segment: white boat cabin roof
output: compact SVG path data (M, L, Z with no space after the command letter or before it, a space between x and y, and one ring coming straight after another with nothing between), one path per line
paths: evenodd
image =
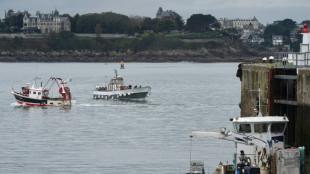
M260 117L239 117L239 118L237 117L233 118L233 123L278 123L289 122L288 118L285 116L264 116Z

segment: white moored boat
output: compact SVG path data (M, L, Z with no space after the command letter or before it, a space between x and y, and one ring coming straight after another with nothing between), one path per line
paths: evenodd
M70 79L64 81L60 78L51 77L48 81L43 87L41 82L41 86L37 87L37 83L38 77L36 77L31 87L30 88L29 83L24 87L21 88L23 92L18 92L13 90L12 93L19 104L30 106L70 106L72 102L71 98L72 98L71 94L70 89L68 86L68 82L72 80ZM57 85L57 94L59 91L59 95L56 97L51 97L50 95L50 91L55 84Z
M110 80L110 82L107 86L105 85L97 85L96 88L93 93L93 98L96 99L143 99L149 95L150 95L151 91L151 87L147 86L142 87L141 85L131 86L133 85L124 85L124 82L122 77L118 76L117 72L115 69L115 74L116 76Z
M226 128L221 128L220 132L214 132L192 131L190 135L191 138L198 136L207 136L230 141L235 143L235 147L234 164L229 164L225 165L221 163L219 167L215 172L219 174L233 174L235 173L240 174L261 173L259 174L275 173L279 174L286 173L292 173L297 174L302 173L301 170L304 166L303 162L305 161L305 147L293 148L285 148L285 130L289 121L286 116L262 116L260 111L257 116L243 117L238 118L238 117L231 119L233 125L234 131L226 131ZM246 163L241 163L239 156L243 153L247 156ZM260 102L259 104L259 109L260 110Z

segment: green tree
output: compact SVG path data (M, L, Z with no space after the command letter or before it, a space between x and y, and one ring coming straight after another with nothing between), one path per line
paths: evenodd
M177 15L176 19L175 17L174 19L177 31L178 30L182 30L184 27L184 21L180 15Z
M296 22L291 19L286 19L282 21L280 21L276 24L280 26L281 26L286 29L289 30L294 30L292 29L296 28Z
M100 24L97 24L95 28L95 33L97 36L97 37L101 36L99 35L102 34L102 28Z
M5 26L4 21L3 23L1 19L0 22L0 33L4 32Z
M22 14L18 14L20 15L8 17L4 19L4 23L6 32L20 32L22 27L23 27L23 16Z
M188 20L187 18L187 26L188 30L195 32L200 32L205 31L210 28L213 24L218 23L217 19L214 16L210 15L197 14L193 14Z
M142 33L141 26L141 24L144 19L143 17L137 16L132 16L129 18L131 23L132 28L132 32L135 33Z
M160 20L158 19L152 19L148 17L146 17L141 23L141 29L144 30L154 30L158 21Z
M100 24L102 28L103 33L123 33L132 34L133 32L132 24L131 23L129 17L128 17L124 15L118 14L111 12L106 12L108 13L104 13L98 14L99 13L87 14L83 15L78 18L77 23L77 32L84 33L95 33L95 29L97 24Z
M172 30L176 29L176 26L173 20L169 19L163 19L159 21L158 21L155 31L156 32L168 32Z
M103 31L107 33L119 33L132 34L132 26L129 17L124 15L114 13L110 12L106 12L108 13L102 13L103 21L102 20L103 26Z
M264 33L264 39L266 40L270 40L273 34L274 35L282 35L284 32L284 28L282 26L274 24L270 24L272 25L269 25L265 28Z

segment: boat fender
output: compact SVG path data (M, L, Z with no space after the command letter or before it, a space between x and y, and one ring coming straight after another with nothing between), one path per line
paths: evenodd
M46 104L43 102L39 104L41 105L39 106L44 106Z

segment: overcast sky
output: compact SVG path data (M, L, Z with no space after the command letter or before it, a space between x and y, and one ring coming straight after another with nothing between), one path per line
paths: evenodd
M67 13L71 15L79 14L107 12L111 11L129 16L145 16L154 18L159 7L162 7L164 11L169 10L175 11L182 16L185 22L192 14L202 13L203 14L210 14L218 18L244 18L246 19L256 17L262 24L271 23L277 20L281 20L289 18L299 23L305 20L310 20L310 4L309 0L0 0L0 18L3 19L5 13L8 9L12 9L15 11L21 11L28 10L33 16L37 10L44 13L49 13L56 9L62 14Z

